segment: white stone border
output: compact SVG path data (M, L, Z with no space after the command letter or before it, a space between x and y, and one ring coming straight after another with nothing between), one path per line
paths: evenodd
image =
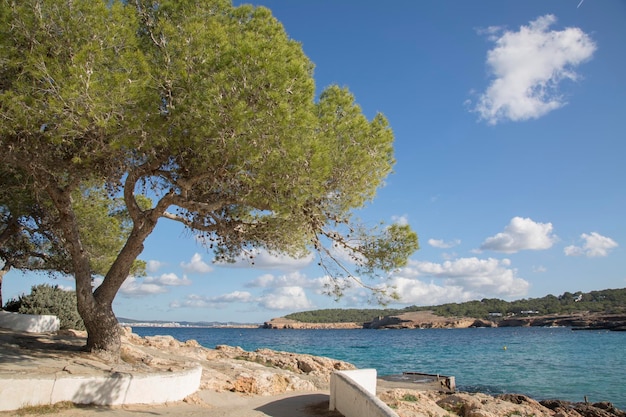
M26 406L31 406L52 404L63 401L70 401L77 404L112 405L141 404L152 404L179 401L199 390L202 371L201 365L196 367L177 372L163 372L142 374L120 373L114 373L110 376L60 376L56 375L50 376L43 375L31 378L6 378L0 379L0 411L13 410Z
M398 415L386 404L376 396L376 383L377 373L375 369L360 369L362 370L338 371L334 372L331 376L330 387L330 399L329 406L330 410L337 410L346 417L398 417Z
M34 315L9 312L0 309L0 327L17 331L21 331L31 333L40 333L55 332L59 330L60 326L60 321L55 315Z

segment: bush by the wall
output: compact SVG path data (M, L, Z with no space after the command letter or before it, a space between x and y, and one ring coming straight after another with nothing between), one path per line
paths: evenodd
M31 287L31 294L19 296L18 300L12 299L7 302L5 306L5 310L24 314L47 315L55 315L60 319L60 329L68 329L85 330L84 324L77 310L76 292L72 291L66 291L56 286L43 284Z

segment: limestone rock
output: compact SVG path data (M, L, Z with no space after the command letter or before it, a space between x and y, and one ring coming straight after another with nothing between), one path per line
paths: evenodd
M365 328L378 329L384 328L389 329L408 329L453 328L486 327L492 327L496 325L492 322L487 320L478 320L474 318L462 317L444 317L436 315L431 311L420 311L416 312L409 312L394 316L389 316L379 317L370 322L365 324Z
M239 347L234 347L220 345L215 348L226 357L233 359L240 359L282 369L287 369L298 374L305 374L318 377L327 384L330 380L330 375L336 370L345 370L356 369L354 365L338 360L310 355L276 351L269 349L259 349L253 352L245 351Z
M229 391L254 395L273 395L291 391L310 391L329 388L330 374L336 370L355 369L352 364L328 358L262 349L252 352L245 351L241 347L221 346L211 349L203 347L195 340L179 341L170 336L159 336L139 337L128 328L122 331L122 356L127 363L132 363L134 367L170 369L176 366L190 366L195 363L203 366L201 389L207 389L219 392Z
M556 416L563 417L577 417L581 416L586 417L626 417L626 412L618 409L608 402L589 403L583 402L571 402L560 400L542 400L540 404L554 411Z
M442 417L450 416L471 417L531 416L540 417L553 417L553 411L528 398L518 403L512 402L482 394L457 393L453 394L431 391L420 391L404 389L395 389L379 393L379 397L386 403L395 410L400 417L415 417L419 416Z

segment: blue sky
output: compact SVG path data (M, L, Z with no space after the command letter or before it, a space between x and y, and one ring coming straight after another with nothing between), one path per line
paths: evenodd
M509 300L572 292L626 287L626 162L626 47L626 2L617 0L493 1L419 1L327 0L285 1L258 0L255 4L270 8L292 38L299 41L314 64L318 92L332 84L349 87L368 118L381 111L389 120L395 135L396 167L375 200L356 215L366 222L408 222L419 235L421 249L389 281L401 293L401 302L389 306L428 305L495 297ZM115 300L114 310L118 316L140 319L230 321L258 323L296 311L320 308L369 308L367 291L354 287L338 302L320 293L326 278L313 259L295 260L259 254L254 266L244 262L226 268L212 263L213 257L179 226L163 219L147 242L141 258L149 262L147 278L129 278ZM5 278L2 291L6 300L49 278L12 271ZM72 279L57 278L53 283L72 289Z

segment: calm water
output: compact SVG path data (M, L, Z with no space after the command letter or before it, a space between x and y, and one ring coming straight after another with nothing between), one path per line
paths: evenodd
M555 398L573 401L583 401L585 394L591 402L609 401L619 408L626 409L626 332L590 331L573 331L568 328L530 328L391 330L283 330L249 329L165 328L136 328L132 331L142 336L161 334L168 334L182 341L194 339L204 346L212 348L220 344L239 346L248 351L263 348L325 356L350 362L360 368L376 368L379 375L397 374L407 370L456 376L457 389L464 391L478 391L492 394L505 392L525 394L537 399Z

